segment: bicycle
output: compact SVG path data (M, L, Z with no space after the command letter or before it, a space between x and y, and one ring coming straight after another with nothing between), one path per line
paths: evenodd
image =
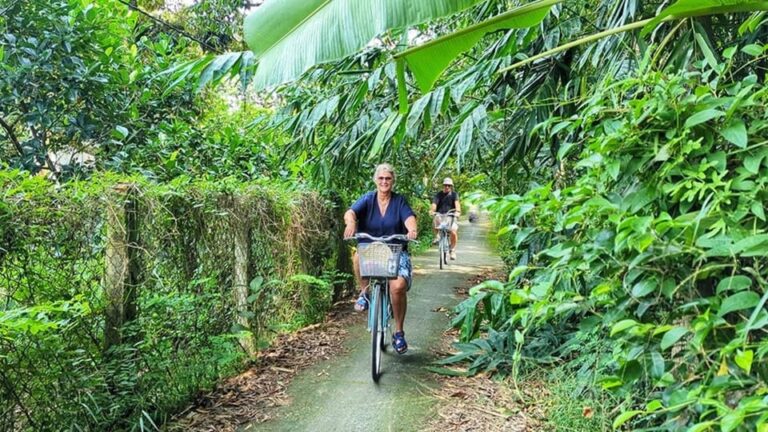
M370 295L368 319L368 329L371 333L372 362L371 367L373 381L378 383L381 373L381 367L382 353L386 348L392 313L389 290L389 279L398 276L398 272L402 250L402 244L396 243L385 243L394 240L409 240L405 235L393 235L382 237L374 237L364 233L358 233L352 238L358 240L363 238L373 240L373 243L359 243L357 248L359 260L361 277L368 278Z
M443 270L443 264L447 265L450 248L450 230L454 222L455 214L455 210L451 210L446 213L435 213L435 216L439 219L438 230L438 240L439 262L439 268Z

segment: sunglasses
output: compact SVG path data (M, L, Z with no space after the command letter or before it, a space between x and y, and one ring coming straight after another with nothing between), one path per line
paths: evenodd
M393 177L378 177L377 180L380 181L392 181L393 179Z

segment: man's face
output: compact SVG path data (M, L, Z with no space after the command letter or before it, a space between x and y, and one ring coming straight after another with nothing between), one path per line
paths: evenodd
M444 192L448 193L449 192L452 190L452 186L448 184L444 184L443 187Z

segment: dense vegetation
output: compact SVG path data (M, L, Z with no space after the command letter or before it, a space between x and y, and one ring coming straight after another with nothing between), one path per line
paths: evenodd
M765 2L742 0L653 1L463 0L418 2L419 10L395 0L387 11L360 9L354 0L275 2L259 6L240 0L182 2L147 0L0 0L0 379L1 429L152 429L172 416L200 389L241 368L249 353L248 341L265 344L273 333L319 320L334 295L344 295L344 252L332 227L341 207L370 186L370 168L383 160L398 168L398 187L422 213L436 180L450 173L462 193L477 190L476 197L494 217L510 278L481 284L458 309L455 323L462 330L458 354L443 361L455 373L489 372L523 382L532 376L559 381L550 426L564 430L766 430L768 419L768 270L766 93ZM111 235L126 234L137 275L123 294L125 325L112 326ZM240 32L245 12L281 9L298 23L290 37L265 28L275 44L247 51ZM344 5L344 34L317 38L316 29L331 31L337 5ZM229 270L248 255L247 297L236 297L242 277ZM131 210L137 213L138 239L122 228ZM359 11L388 14L382 21L360 18ZM247 255L234 246L242 234L249 243Z

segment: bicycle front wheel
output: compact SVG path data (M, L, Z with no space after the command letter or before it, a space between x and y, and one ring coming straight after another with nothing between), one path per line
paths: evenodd
M371 355L372 377L374 382L378 383L381 373L382 347L384 336L383 315L382 286L379 282L372 288L374 299L371 306L373 311L373 317L371 329L371 337L372 357Z
M444 241L444 237L441 232L439 235L440 237L438 241L438 251L439 267L442 271L443 267L443 259Z

